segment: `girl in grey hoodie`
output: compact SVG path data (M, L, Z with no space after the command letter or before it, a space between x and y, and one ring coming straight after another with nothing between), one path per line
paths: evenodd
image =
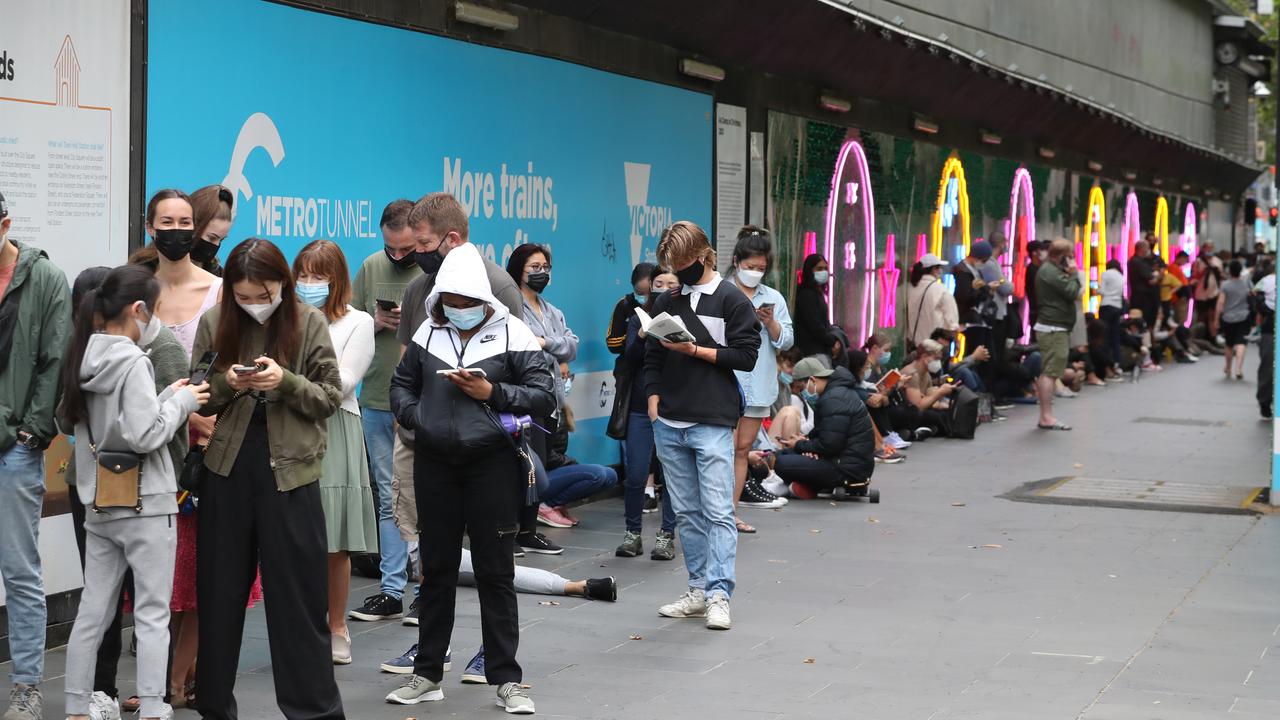
M152 341L163 325L153 314L160 287L149 270L136 265L112 269L99 289L86 294L78 311L63 374L61 420L81 441L75 445L77 491L82 502L95 510L86 517L86 560L81 601L68 646L66 681L66 707L69 718L120 717L114 699L92 691L97 648L114 612L125 569L134 571L134 623L138 646L137 694L141 701L140 718L172 718L172 709L163 701L167 678L169 608L176 542L176 471L166 446L188 416L208 401L208 385L191 386L184 378L156 396L152 363L140 347ZM94 509L99 471L97 450L135 453L141 456L141 508Z

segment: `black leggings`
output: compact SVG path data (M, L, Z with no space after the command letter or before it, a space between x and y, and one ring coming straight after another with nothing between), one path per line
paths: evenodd
M889 414L894 430L899 432L912 431L921 427L927 427L938 435L944 434L946 425L942 414L936 409L921 410L911 404L902 404L889 407Z

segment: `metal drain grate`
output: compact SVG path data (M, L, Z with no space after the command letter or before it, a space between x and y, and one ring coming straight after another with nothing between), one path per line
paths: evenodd
M1161 480L1144 480L1069 476L1028 483L1001 497L1017 501L1090 506L1232 514L1247 514L1252 512L1249 508L1261 492L1261 488L1166 482Z
M1168 425L1200 427L1226 427L1230 426L1230 422L1226 421L1218 421L1189 418L1168 418L1146 417L1139 417L1133 421L1137 423L1163 424Z

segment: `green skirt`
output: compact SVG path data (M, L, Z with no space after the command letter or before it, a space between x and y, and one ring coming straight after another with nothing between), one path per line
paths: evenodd
M328 447L322 463L322 474L319 484L326 525L328 552L378 552L378 534L376 514L371 491L362 425L359 417L340 408L328 421Z

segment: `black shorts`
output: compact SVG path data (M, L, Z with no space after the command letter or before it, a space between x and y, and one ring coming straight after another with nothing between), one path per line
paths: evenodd
M1236 322L1221 322L1221 332L1225 339L1227 346L1242 345L1246 344L1246 339L1252 328L1252 324L1249 319Z

